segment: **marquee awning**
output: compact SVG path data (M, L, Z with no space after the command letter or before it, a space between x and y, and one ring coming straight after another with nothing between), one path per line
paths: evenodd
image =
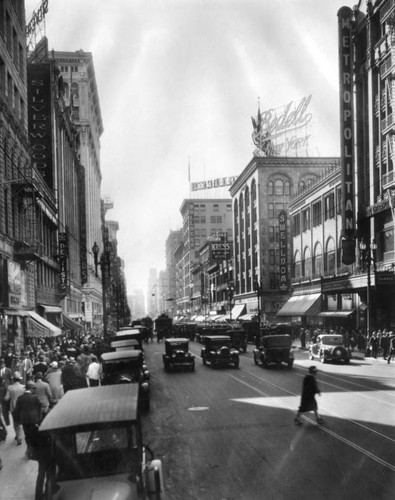
M356 310L341 310L337 311L327 311L319 313L318 316L323 317L329 317L346 318L352 315L355 311Z
M82 330L83 328L83 326L79 323L75 321L67 315L63 313L62 316L64 329L73 330Z
M232 319L237 319L244 313L246 308L246 304L237 304L232 307L231 315Z
M45 338L58 336L62 334L62 330L51 323L42 317L34 311L29 311L28 314L29 315L26 319L27 325L27 329L26 336L29 337L45 337Z
M277 316L314 316L319 314L321 310L321 293L317 293L313 294L301 295L292 296L285 304L277 313Z

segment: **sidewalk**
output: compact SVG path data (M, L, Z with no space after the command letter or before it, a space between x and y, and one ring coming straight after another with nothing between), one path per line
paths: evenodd
M35 494L35 487L38 465L36 461L28 460L25 457L26 445L23 438L23 445L17 446L14 437L14 431L12 425L7 427L8 435L7 440L0 445L0 457L2 460L3 468L0 472L0 500L34 500Z

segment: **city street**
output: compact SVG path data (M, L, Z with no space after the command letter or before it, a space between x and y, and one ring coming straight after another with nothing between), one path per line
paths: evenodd
M318 381L322 391L318 404L326 424L318 428L310 414L305 415L303 426L295 426L293 419L299 402L302 380L311 364L306 351L296 350L294 369L265 369L253 363L251 346L246 354L241 354L240 369L213 369L203 365L197 356L195 373L165 373L162 364L162 344L150 344L146 350L147 363L152 373L152 407L145 426L145 439L162 460L168 499L220 499L249 500L266 498L281 499L315 498L326 499L341 499L392 498L395 484L395 431L394 427L395 387L395 367L380 359L353 359L348 366L315 363L319 368ZM200 352L200 345L193 342L190 349L198 356Z
M151 410L143 416L144 441L162 461L167 500L211 500L300 499L304 498L345 499L393 498L395 482L395 436L394 419L395 397L395 364L388 365L383 359L354 358L348 366L314 363L319 369L317 380L323 393L318 399L319 409L325 420L324 426L316 426L311 413L303 416L303 426L294 426L294 416L299 404L302 381L311 363L306 350L296 349L294 369L254 366L251 344L246 354L240 354L240 370L232 368L215 369L201 365L200 344L191 341L190 348L197 355L195 372L164 372L162 359L163 343L151 343L144 348L152 383ZM0 500L33 500L37 464L24 458L25 445L15 446L13 432L9 427L9 436L0 449L4 464L1 474Z

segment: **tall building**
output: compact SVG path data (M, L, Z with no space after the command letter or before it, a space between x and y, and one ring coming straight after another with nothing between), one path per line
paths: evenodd
M138 320L146 316L145 296L143 290L139 289L133 291L132 295L128 295L128 303L130 308L131 314L131 318L133 321Z
M23 0L2 0L0 4L0 341L0 350L10 344L18 351L23 345L26 324L24 320L27 310L35 309L35 251L39 242L33 227L30 223L35 218L36 196L37 190L32 177L39 177L38 171L33 174L29 154L27 108L26 37L25 9Z
M338 166L339 162L337 158L309 158L269 156L263 157L256 156L250 162L230 188L233 202L234 246L234 267L233 271L234 287L234 299L236 305L245 305L247 313L259 312L262 322L273 322L279 309L284 305L291 293L291 278L292 246L289 239L290 227L288 212L291 195L297 191L303 189L316 182L326 170ZM309 213L306 212L304 224L308 224Z
M177 261L178 274L177 295L177 308L181 314L191 313L191 304L194 293L193 286L194 281L192 271L194 264L199 261L200 255L199 249L208 239L222 237L225 233L229 240L232 240L232 204L231 199L220 198L206 199L185 199L182 204L180 210L182 216L183 222L182 234L183 238L183 250L181 258Z
M175 250L179 245L182 240L182 230L177 230L175 231L171 230L166 240L165 253L166 251L166 264L167 286L167 309L172 317L175 317L177 313L176 292L176 265Z
M91 325L102 322L102 286L99 278L95 276L94 256L91 250L95 242L99 247L99 253L104 252L103 243L101 217L101 196L100 192L102 177L100 159L100 138L103 132L103 126L97 85L92 54L81 50L75 52L53 51L52 55L62 77L66 102L70 108L71 116L79 137L79 151L80 161L85 170L85 183L87 187L85 194L86 226L86 239L83 243L82 253L86 255L87 269L87 280L83 287L83 296L86 324Z
M360 1L354 9L343 7L338 12L341 128L341 165L345 234L348 238L350 251L344 256L350 264L362 258L364 283L361 296L368 309L368 330L378 327L394 328L395 314L393 304L395 290L395 170L394 166L395 128L394 114L395 98L395 4L392 0Z

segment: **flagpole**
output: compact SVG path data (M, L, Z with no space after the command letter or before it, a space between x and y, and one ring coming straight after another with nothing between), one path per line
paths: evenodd
M190 169L190 156L188 156L188 178L189 194L189 198L191 198L191 186Z

